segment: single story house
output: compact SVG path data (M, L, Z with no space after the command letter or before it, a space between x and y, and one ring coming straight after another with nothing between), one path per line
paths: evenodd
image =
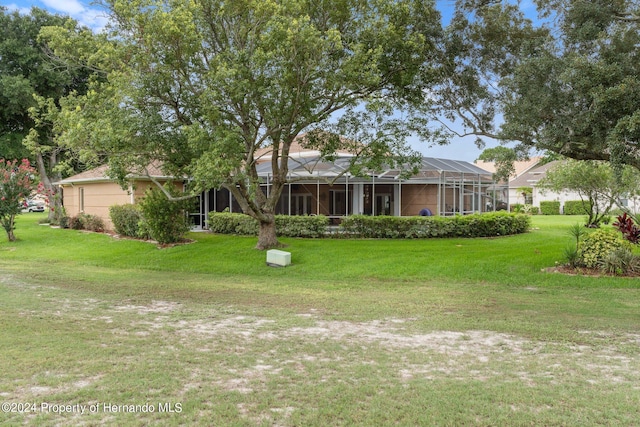
M142 196L149 187L155 186L151 179L142 172L130 174L128 178L129 183L128 188L124 189L107 174L108 166L102 165L62 180L57 183L62 190L64 207L68 216L73 217L81 213L99 216L104 220L106 229L112 229L109 213L109 207L114 205L133 204ZM158 164L151 164L146 168L150 175L160 182L164 183L173 178L163 173Z
M448 215L493 211L505 189L496 185L490 172L482 169L469 162L425 157L421 161L418 174L408 178L401 178L402 170L389 168L379 172L372 172L365 176L353 176L347 172L351 155L343 152L332 162L323 161L317 151L301 149L290 152L288 163L289 177L276 208L276 214L295 215L326 215L336 224L342 217L355 214L374 215L413 216L421 214ZM206 228L206 219L209 212L242 212L229 189L212 189L200 195L199 211L191 213L194 226ZM265 194L269 194L272 176L271 163L268 158L262 157L257 169Z
M503 197L506 187L496 186L491 173L469 162L423 157L417 174L409 178L401 178L401 170L391 168L362 177L350 175L347 171L351 154L341 152L333 162L323 161L316 150L295 149L289 156L289 183L285 187L276 208L276 214L297 215L326 215L336 224L345 216L356 214L405 216L426 215L449 215L493 211ZM63 202L69 216L85 213L101 216L110 228L109 207L116 204L134 203L153 182L142 174L131 174L129 188L125 190L107 176L107 166L102 166L62 180L59 184L63 190ZM241 212L240 206L228 189L211 189L198 196L198 209L189 213L195 229L207 229L208 212ZM263 191L268 194L271 187L271 163L267 157L262 157L257 169ZM147 169L158 181L165 182L170 179L157 166Z
M508 186L508 199L510 205L519 204L529 204L535 207L540 207L541 202L550 201L555 201L560 202L560 211L563 212L565 202L572 201L581 200L580 194L576 192L567 190L557 192L540 188L538 184L541 179L546 176L547 172L552 168L561 163L561 161L555 161L543 163L541 157L534 157L529 160L513 162L516 172L509 181ZM622 200L622 207L627 208L634 212L640 212L640 198L630 198ZM477 165L489 171L495 172L495 165L490 162L475 161ZM532 190L526 193L521 190L528 187Z

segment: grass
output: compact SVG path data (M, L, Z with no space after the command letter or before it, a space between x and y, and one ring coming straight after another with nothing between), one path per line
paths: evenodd
M634 425L640 417L640 359L639 354L640 286L637 279L567 276L541 271L559 261L572 238L567 231L577 218L535 216L530 234L492 239L454 239L411 241L285 239L294 264L284 269L265 266L265 253L253 249L256 239L195 233L193 244L159 250L149 243L114 239L110 236L37 226L38 213L19 217L18 242L0 242L0 366L6 367L0 382L0 401L58 405L99 405L97 412L56 414L50 411L0 413L1 424L172 425ZM142 412L147 403L155 412ZM114 412L111 408L136 410Z

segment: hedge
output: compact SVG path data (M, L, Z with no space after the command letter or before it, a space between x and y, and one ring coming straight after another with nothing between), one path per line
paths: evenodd
M343 218L340 228L340 232L354 237L373 238L425 238L448 237L488 237L517 234L526 232L530 226L530 217L526 215L496 212L489 213L447 217L404 217L356 215Z
M591 211L591 207L589 202L584 202L581 200L575 200L571 201L565 201L564 205L564 209L563 211L564 215L588 215Z
M540 213L543 215L559 215L560 213L560 202L558 201L541 201L540 204Z
M343 218L336 237L383 238L409 238L462 237L491 237L524 233L530 228L530 216L503 212L496 212L463 216L441 217L437 216L427 217L420 216L408 217L353 215ZM295 237L321 237L326 235L328 218L324 216L299 216L277 215L276 220L276 232L278 236ZM258 235L258 222L247 215L234 213L222 213L210 212L209 217L209 228L211 232L223 234Z
M275 215L276 235L287 237L311 237L309 238L321 237L325 235L329 221L326 216L299 216ZM210 230L215 233L226 234L253 235L258 235L259 225L258 221L248 215L236 213L216 212L210 212L208 225Z

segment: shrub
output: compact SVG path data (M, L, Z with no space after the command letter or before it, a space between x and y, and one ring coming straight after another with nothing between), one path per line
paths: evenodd
M512 214L501 212L448 217L403 217L355 215L344 218L340 226L341 232L348 235L366 238L422 238L445 237L486 237L516 234L526 232L530 224L530 219L528 215Z
M541 201L540 204L540 211L542 215L559 215L560 213L560 202L558 201Z
M104 221L100 217L93 215L81 213L76 216L68 219L68 228L76 230L85 230L97 232L104 232ZM63 222L61 217L61 227Z
M628 242L624 241L619 235L612 230L600 229L591 233L580 242L579 251L582 262L586 267L593 268L599 267L606 257L616 250L626 248L630 250L631 246Z
M445 237L486 237L516 234L526 232L530 225L530 219L528 215L511 214L504 212L490 213L448 217L420 217L406 217L354 215L343 218L337 237L386 238L422 238ZM276 220L276 232L279 236L296 237L320 237L325 235L329 219L324 216L297 216L277 215ZM258 221L244 214L210 212L209 217L209 229L215 233L225 234L258 235Z
M109 214L115 230L118 234L130 237L146 237L141 235L139 224L142 218L139 206L128 204L126 205L114 205L109 208Z
M620 275L632 274L640 272L640 258L634 255L630 248L622 247L616 249L607 255L599 264L601 270L606 273Z
M590 203L585 201L579 200L573 200L571 201L567 201L564 203L563 214L566 215L583 215L587 214L588 215L591 211L591 207Z
M85 223L85 214L79 214L79 215L72 217L69 218L69 222L68 225L70 229L77 230L81 230L85 228L84 221Z
M295 237L306 237L315 238L324 236L329 222L329 219L325 216L298 216L278 215L275 217L276 227L276 232L278 236Z
M510 205L510 211L514 213L522 213L524 209L524 205L522 204L516 203Z
M640 227L635 223L634 219L625 212L621 215L617 217L617 221L613 223L613 226L620 231L626 240L634 244L640 243Z
M87 230L97 232L103 232L105 227L104 226L104 222L102 218L98 216L92 215L86 215L84 221L84 228Z
M259 229L258 222L253 218L244 214L224 212L211 212L210 211L208 225L211 232L222 234L256 235L257 235Z
M142 220L140 224L141 232L146 233L153 239L163 244L179 242L190 229L190 225L187 212L192 207L193 199L175 201L169 200L163 192L156 188L152 188L147 190L144 197L139 204L142 216ZM170 194L177 196L177 190L168 183L165 187Z
M298 216L276 215L275 219L276 227L276 233L279 236L294 237L322 237L326 232L329 221L326 216ZM258 221L248 215L235 213L221 212L210 212L208 225L211 232L223 234L257 235L259 228Z

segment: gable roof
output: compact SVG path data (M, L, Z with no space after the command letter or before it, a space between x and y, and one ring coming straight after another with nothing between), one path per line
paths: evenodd
M290 146L289 153L289 158L308 157L319 157L321 153L317 150L307 148L305 140L307 134L303 133L295 137ZM272 159L273 149L269 147L256 150L255 155L256 163L262 163ZM339 149L336 154L343 156L348 156L354 154L344 149ZM281 152L281 147L279 150L279 155ZM340 139L344 141L346 139L342 138Z
M515 171L514 175L510 178L510 182L515 179L532 168L536 167L541 161L542 157L536 156L538 157L532 157L527 160L515 161L513 164ZM492 173L496 172L495 162L488 162L480 160L476 160L474 163L479 167L488 171Z
M95 182L102 182L113 181L113 179L108 176L109 165L105 164L88 170L64 179L58 182L59 185ZM161 163L157 162L153 162L148 165L146 169L151 176L156 179L168 179L173 178L163 172ZM132 172L128 176L129 179L149 179L145 172L140 170Z
M534 167L529 170L510 182L510 187L514 188L523 187L535 187L541 178L542 179L549 170L562 162L557 160Z

